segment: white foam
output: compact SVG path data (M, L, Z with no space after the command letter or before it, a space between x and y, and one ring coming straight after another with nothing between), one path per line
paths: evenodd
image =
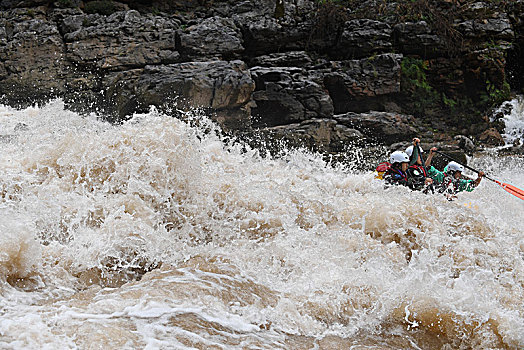
M257 347L287 347L285 333L320 340L329 335L350 338L358 333L377 334L387 324L397 322L398 333L409 327L421 329L435 312L453 316L458 328L473 323L487 327L477 335L489 344L489 324L496 324L506 346L523 347L522 280L524 273L522 230L524 202L485 179L473 193L461 193L453 203L440 196L428 196L401 188L386 189L372 175L329 166L318 156L302 151L289 151L281 158L264 157L244 144L226 144L204 118L205 128L196 128L152 110L118 127L66 111L59 100L48 105L20 111L4 107L0 108L0 131L13 136L0 143L1 184L0 191L0 271L4 280L13 276L23 281L9 281L19 290L10 294L3 289L0 300L8 303L0 328L6 346L57 345L63 348L104 345L111 336L126 348L222 346L228 348ZM524 160L515 157L510 159L488 158L472 160L473 166L524 189ZM125 274L141 273L161 262L167 268L148 273L137 283ZM24 292L23 278L40 277L41 281ZM115 283L119 277L130 283Z
M499 108L498 112L502 112L508 105L512 111L508 114L505 114L502 119L505 124L505 131L502 135L507 145L508 144L513 144L516 140L520 140L520 143L524 142L524 96L518 96L518 97L504 104Z

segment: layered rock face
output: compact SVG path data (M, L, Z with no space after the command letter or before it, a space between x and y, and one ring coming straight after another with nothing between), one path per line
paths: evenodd
M419 136L429 143L472 144L457 141L467 139L479 145L500 145L500 123L491 124L488 114L491 108L509 97L510 90L519 92L524 86L521 76L524 72L524 1L462 1L458 0L420 1L353 1L277 0L245 1L224 0L136 1L113 1L41 0L5 1L0 2L0 94L2 103L21 106L61 96L70 108L83 111L99 111L115 122L154 106L168 110L202 107L225 129L247 134L263 134L330 153L343 151L347 145L355 142L391 145Z

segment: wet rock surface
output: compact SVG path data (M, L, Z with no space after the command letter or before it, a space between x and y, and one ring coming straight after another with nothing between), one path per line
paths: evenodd
M265 0L257 3L222 0L212 1L200 0L139 2L124 1L3 1L0 5L0 94L2 103L22 107L61 96L70 108L87 112L95 110L117 122L154 105L167 111L177 108L203 107L227 130L245 131L247 135L257 130L264 134L286 137L291 143L329 152L338 152L353 141L390 146L418 135L430 144L447 143L468 152L484 147L503 144L500 126L486 118L491 108L510 96L510 91L519 92L523 84L517 77L524 71L522 45L524 41L523 2L461 1L444 1L423 5L405 1L387 2L380 8L375 1L367 1L353 7L341 3L306 0Z

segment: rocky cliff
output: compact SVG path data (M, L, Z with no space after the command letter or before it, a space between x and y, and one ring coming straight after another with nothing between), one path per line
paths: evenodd
M227 130L247 134L267 135L330 153L343 152L349 144L368 143L393 145L417 135L429 143L453 143L463 148L503 144L499 132L503 126L489 111L524 87L524 1L410 0L270 0L248 1L226 0L83 1L73 0L1 0L0 8L0 103L23 106L61 96L69 108L86 112L99 111L115 122L155 105L168 111L200 106Z

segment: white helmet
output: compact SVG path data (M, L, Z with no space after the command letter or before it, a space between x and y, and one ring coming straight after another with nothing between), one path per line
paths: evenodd
M454 171L452 172L458 171L462 172L464 171L464 167L460 164L456 162L452 161L446 166L446 172L449 172Z
M392 164L396 163L409 162L409 157L405 152L401 151L394 151L390 156L390 163Z
M406 155L407 154L410 158L413 152L413 145L412 145L408 147L407 147L405 151ZM424 152L421 147L419 147L420 153L424 153Z

